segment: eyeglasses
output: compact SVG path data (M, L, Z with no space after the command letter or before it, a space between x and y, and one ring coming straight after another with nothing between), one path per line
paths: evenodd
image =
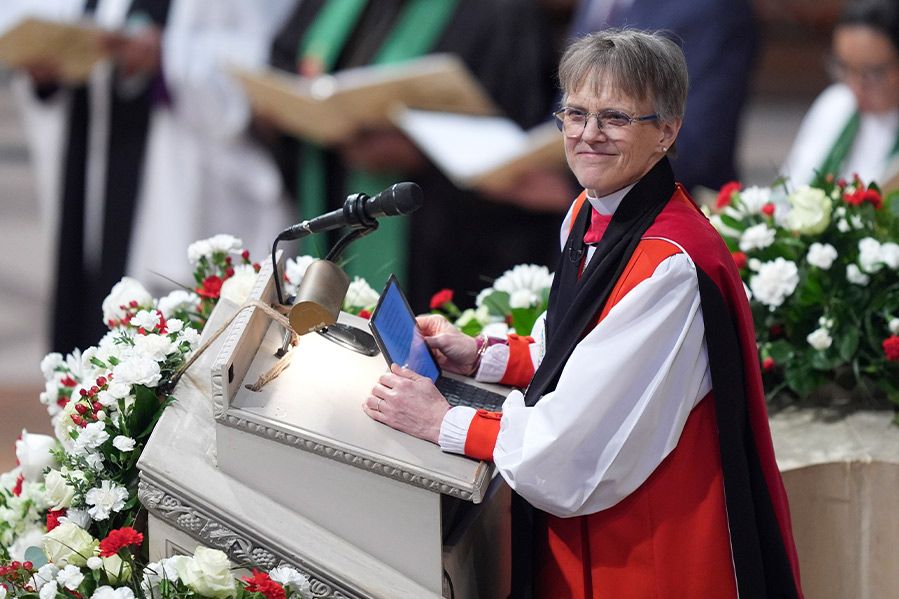
M598 129L603 130L607 133L634 123L657 120L659 115L655 114L640 116L631 116L621 111L609 109L593 113L570 107L564 107L554 113L558 127L567 137L578 137L582 135L590 118L595 116Z
M890 70L895 68L899 62L893 61L886 63L868 65L857 67L851 66L833 56L827 59L826 64L827 72L833 80L844 82L851 78L857 78L864 86L878 86L883 84L886 80L889 74Z

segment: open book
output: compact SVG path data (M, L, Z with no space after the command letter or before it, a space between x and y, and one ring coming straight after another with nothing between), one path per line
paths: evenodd
M464 188L501 189L515 183L518 177L534 168L554 168L566 165L562 137L554 123L547 122L526 132L511 120L502 117L455 114L408 109L401 109L392 114L393 121L434 163L457 186Z
M398 104L429 109L478 114L492 114L497 111L489 97L458 57L443 54L429 56L401 63L354 68L313 78L306 78L275 70L249 71L236 68L232 69L248 96L253 109L289 133L326 146L347 140L358 129L390 125L389 113Z
M104 32L95 25L89 22L65 23L44 19L30 17L23 20L0 36L0 63L13 68L23 67L35 62L45 62L57 65L62 80L71 83L83 82L87 79L93 66L107 55L100 42Z

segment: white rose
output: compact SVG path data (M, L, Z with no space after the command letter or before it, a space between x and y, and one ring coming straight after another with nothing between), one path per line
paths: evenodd
M771 245L775 239L775 230L769 227L764 222L747 228L740 236L739 246L742 251L747 252L756 249L763 249Z
M849 282L857 285L864 286L868 284L870 277L862 272L860 268L855 264L850 264L847 266L846 277Z
M129 452L134 450L136 442L133 438L127 436L121 435L117 435L113 440L113 446L120 451L125 452Z
M156 361L151 358L141 355L135 355L115 366L113 370L114 378L119 382L131 385L144 385L148 387L155 387L161 381L161 373L159 365Z
M818 234L824 231L830 223L832 208L832 202L821 189L804 186L798 189L788 197L788 201L791 206L791 210L786 217L785 223L788 228L803 234Z
M255 284L257 277L257 273L251 265L241 265L236 267L234 275L225 280L221 286L220 295L220 299L226 299L237 305L242 305L248 298Z
M838 255L836 250L832 245L819 243L815 242L810 246L806 258L809 264L823 270L829 270Z
M22 474L27 481L36 482L42 478L44 470L55 465L56 461L50 451L57 447L57 442L53 437L46 435L29 433L23 429L19 440L15 442L16 455Z
M166 296L158 300L157 308L167 320L173 316L179 311L186 311L190 312L195 310L199 302L199 297L195 293L180 289L171 292Z
M75 489L65 479L63 473L58 470L50 470L45 477L45 485L48 501L53 504L51 510L58 510L65 509L70 507L75 494Z
M131 566L118 555L113 555L101 558L103 568L110 583L116 585L128 580L132 572Z
M867 237L860 240L858 244L859 252L858 262L862 271L869 273L874 273L879 271L882 267L881 245L878 240Z
M889 321L888 326L889 329L893 335L899 335L899 318L894 318Z
M799 282L798 268L794 262L778 257L774 261L763 263L756 274L752 275L749 284L753 297L758 301L772 309L781 305L788 296L792 294Z
M880 252L882 262L892 269L899 269L899 244L892 242L886 242L881 245Z
M350 284L344 300L344 305L345 309L358 308L366 308L374 306L379 301L379 294L373 289L369 285L365 280L357 276Z
M832 345L833 340L829 333L828 329L824 328L818 328L808 335L807 338L808 343L816 350L821 351L828 349Z
M130 277L123 277L112 289L109 294L102 302L102 306L104 325L112 321L117 323L126 315L126 311L120 306L129 306L132 301L136 302L139 307L148 307L153 305L153 299L149 292L136 280Z
M73 441L70 435L70 432L78 429L78 425L73 422L71 417L77 414L75 409L76 401L71 400L66 403L54 425L54 433L57 439L68 452L72 449ZM78 398L78 386L73 391L73 396Z
M99 546L98 541L83 529L71 522L66 522L59 525L44 536L42 543L43 551L49 561L58 566L63 566L69 564L80 566L86 565L86 560L97 552Z
M230 571L231 563L223 552L199 546L192 559L178 560L174 565L180 579L190 588L201 595L218 599L233 597L236 593L235 581Z

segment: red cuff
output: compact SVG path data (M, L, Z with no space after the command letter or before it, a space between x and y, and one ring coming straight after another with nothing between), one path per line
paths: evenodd
M530 351L530 344L534 342L533 338L528 336L520 336L514 333L508 335L509 355L509 360L506 369L500 382L505 385L522 388L526 387L530 382L534 374L534 369Z
M472 458L488 461L493 461L493 453L500 428L501 412L490 412L482 409L477 411L469 427L464 448L465 455Z

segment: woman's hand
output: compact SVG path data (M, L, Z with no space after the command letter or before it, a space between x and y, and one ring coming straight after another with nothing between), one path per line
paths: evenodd
M417 323L423 334L426 342L433 351L440 367L459 374L470 375L477 365L478 354L477 345L475 339L459 331L444 317L440 315L423 315L417 317Z
M373 419L406 433L438 444L441 423L450 406L429 378L421 376L409 369L392 364L391 371L381 376L372 393L362 404L364 412Z

